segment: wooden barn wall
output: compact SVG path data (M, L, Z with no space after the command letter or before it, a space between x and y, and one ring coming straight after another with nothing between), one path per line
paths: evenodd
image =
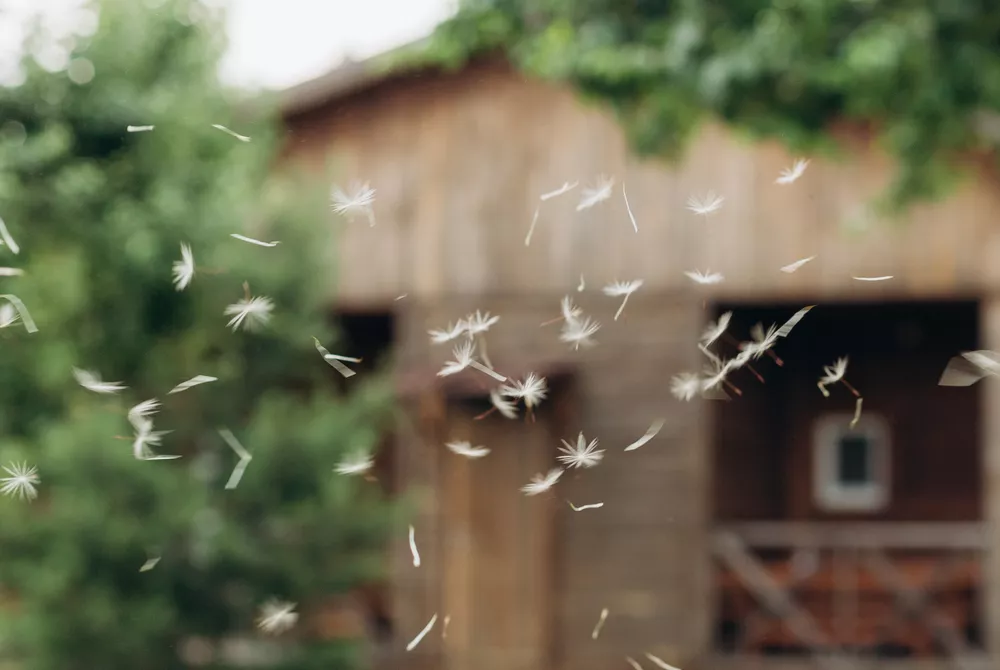
M450 355L450 345L430 345L426 333L479 307L502 317L488 335L489 354L498 372L532 359L574 365L575 417L561 437L572 441L581 429L588 439L598 438L606 454L600 468L569 471L548 495L556 516L553 524L556 573L547 588L553 614L549 667L585 670L610 667L627 654L658 653L682 662L709 646L708 452L702 405L676 402L669 393L669 376L681 369L696 369L701 363L690 334L697 331L703 315L701 304L682 297L651 294L633 297L618 323L611 320L618 303L603 296L584 296L579 303L603 323L593 350L574 352L557 340L559 325L539 326L559 314L558 299L488 297L474 301L456 300L427 303L402 300L397 365L402 369L427 368L429 386L434 384L434 373ZM432 480L441 459L453 458L442 443L457 436L441 434L402 445L399 474L411 490L421 491L422 506L414 525L432 532L446 537L445 519L455 515L440 508L450 496L444 482ZM418 631L433 611L444 612L440 594L448 569L445 551L432 550L420 571L406 565L408 554L399 558L397 609L399 631ZM659 417L667 422L657 439L632 452L622 452ZM604 606L612 613L598 641L588 636ZM512 605L496 617L516 620L528 604ZM578 505L605 502L601 509L572 512L566 501ZM550 509L542 497L526 499L526 506ZM470 525L492 523L485 517L467 520ZM499 602L479 602L475 608L499 607ZM485 432L474 441L492 447ZM486 389L495 384L483 375ZM478 465L489 467L490 455ZM527 481L506 484L516 488Z
M994 225L1000 191L985 170L946 202L913 209L903 225L856 225L872 195L879 192L889 176L888 162L858 140L844 141L851 158L838 162L814 159L799 182L784 187L773 182L793 158L776 145L745 143L717 127L708 126L693 143L682 166L631 158L616 122L604 108L584 105L570 90L519 77L503 65L477 65L452 75L431 74L392 81L288 120L288 158L333 164L337 182L368 181L376 190L376 226L330 218L340 230L336 290L343 303L387 302L403 293L422 298L459 293L545 293L575 286L582 271L590 285L642 276L649 291L689 286L683 271L699 268L722 272L728 281L702 291L713 297L772 296L821 298L845 294L877 298L889 295L969 293L1000 285L1000 228ZM577 179L586 187L601 173L617 178L612 198L587 211L575 212L581 188L543 203L532 245L526 249L524 239L540 194ZM706 219L684 209L687 197L713 190L726 198L723 208ZM792 275L779 272L780 267L811 254L819 257ZM622 196L623 180L640 229L633 233ZM895 275L891 282L867 284L852 280L850 276Z

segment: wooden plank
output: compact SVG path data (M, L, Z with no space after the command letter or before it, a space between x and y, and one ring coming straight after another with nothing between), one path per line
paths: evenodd
M937 550L954 549L986 549L989 545L985 523L928 523L914 522L884 523L861 523L750 522L719 527L717 532L737 535L747 544L756 548L790 548L795 547L840 548L933 549Z

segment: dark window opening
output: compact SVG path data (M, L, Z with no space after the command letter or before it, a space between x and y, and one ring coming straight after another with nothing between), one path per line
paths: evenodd
M331 353L363 359L361 363L347 365L357 372L378 370L386 363L395 339L395 317L392 313L382 312L341 312L334 315L334 324L338 332L336 345L340 350Z
M854 486L867 484L871 481L872 475L870 468L871 445L867 437L856 435L848 435L840 438L838 446L838 483L847 486Z

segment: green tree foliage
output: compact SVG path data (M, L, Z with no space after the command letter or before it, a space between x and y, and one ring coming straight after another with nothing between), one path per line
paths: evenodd
M257 635L253 624L259 606L270 596L297 602L303 615L323 597L348 591L377 573L390 515L375 484L332 472L340 457L357 448L373 449L392 412L386 387L361 375L349 379L350 395L337 391L339 377L313 348L313 335L340 354L329 316L329 207L324 190L270 179L278 139L272 117L236 118L216 79L220 25L196 1L172 0L151 6L133 0L104 0L96 33L77 39L68 72L93 70L94 78L44 70L28 59L22 86L0 88L0 213L21 249L19 256L0 246L0 265L24 268L24 277L0 278L0 292L20 296L40 330L33 334L16 324L0 331L0 464L24 460L40 469L39 499L0 498L1 653L18 667L40 670L157 669L189 667L181 657L193 638L214 642L231 635ZM173 461L136 460L132 454L127 408L151 397L163 402L154 427L170 431L157 451L184 457ZM280 641L302 639L270 668L345 668L354 665L352 647L308 639L293 630ZM244 296L243 283L275 303L272 321L258 332L230 331L223 310ZM237 457L217 432L227 426L254 457L237 489L224 488ZM120 395L98 395L78 386L71 373L74 366L129 385ZM180 243L191 244L197 268L192 284L180 293L171 283L171 264L180 258ZM174 385L201 373L220 380L168 396ZM237 232L282 244L266 249L229 238ZM211 127L221 123L253 138L248 144ZM129 125L155 124L153 132L125 133ZM152 571L138 571L149 556L163 556Z
M953 181L957 154L986 147L996 140L996 113L1000 106L1000 8L981 0L916 0L908 3L871 0L513 0L470 0L418 51L416 61L457 67L479 53L499 51L528 74L570 83L587 96L611 105L638 154L677 158L700 121L711 117L756 137L776 138L796 152L832 150L827 132L834 121L856 121L871 127L899 164L894 180L880 202L886 212L900 213L905 205L942 194Z

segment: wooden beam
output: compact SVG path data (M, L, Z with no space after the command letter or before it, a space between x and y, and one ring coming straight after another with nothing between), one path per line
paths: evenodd
M989 545L985 523L933 523L911 522L889 523L828 523L782 522L751 522L717 527L717 533L734 535L753 548L807 548L912 549L985 550Z

